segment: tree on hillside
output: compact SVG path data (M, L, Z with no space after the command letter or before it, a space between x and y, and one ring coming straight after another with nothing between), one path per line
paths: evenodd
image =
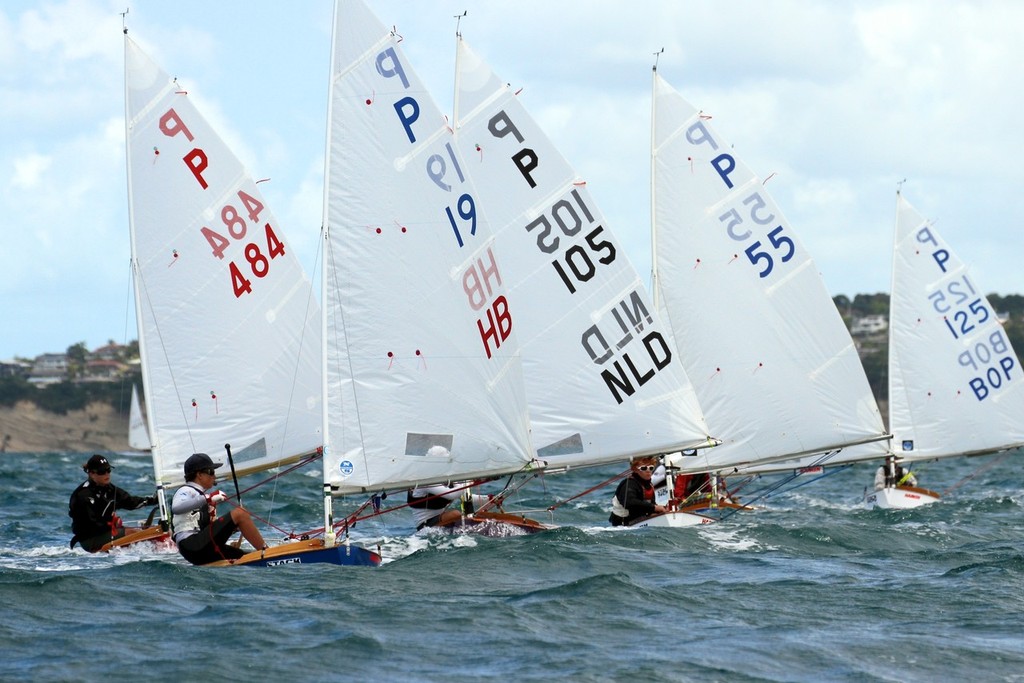
M66 353L68 360L68 377L73 380L83 375L85 370L88 354L88 350L84 341L68 347Z

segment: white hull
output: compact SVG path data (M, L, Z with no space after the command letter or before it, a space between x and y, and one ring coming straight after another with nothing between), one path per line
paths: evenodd
M688 512L675 511L656 515L635 523L629 526L636 528L653 527L663 527L672 528L689 527L710 524L716 521L712 518L701 515Z
M876 507L884 509L909 509L936 502L941 497L938 493L925 489L913 487L889 487L869 493L865 498L865 504L870 507Z

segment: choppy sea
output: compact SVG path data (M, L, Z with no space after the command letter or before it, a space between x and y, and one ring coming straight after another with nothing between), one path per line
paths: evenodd
M272 569L192 567L173 552L149 548L94 555L68 548L67 498L83 477L80 467L89 454L0 454L0 679L7 681L111 681L196 680L239 681L927 681L1024 681L1024 490L1021 454L925 463L917 468L923 486L941 491L976 473L937 504L911 511L864 510L859 503L875 467L863 464L801 486L806 477L757 502L761 510L731 515L717 524L685 529L610 530L606 522L611 486L559 507L551 518L543 509L614 474L617 469L578 471L533 483L506 507L536 510L530 516L562 526L539 534L503 538L415 535L407 510L356 525L354 540L379 548L386 559L379 569L295 564ZM267 537L320 524L317 473L309 471L243 496L248 508L262 520ZM152 490L152 470L146 456L113 454L114 483L140 496ZM748 483L742 496L752 500L770 481ZM341 500L342 513L362 501Z

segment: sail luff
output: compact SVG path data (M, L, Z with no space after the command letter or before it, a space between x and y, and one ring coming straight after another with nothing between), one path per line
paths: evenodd
M664 312L664 308L660 305L660 283L657 264L658 244L655 216L656 216L657 194L655 179L657 173L656 168L657 148L656 144L657 116L656 96L657 84L657 64L652 67L650 143L649 174L650 225L651 263L651 294L655 309Z
M149 397L152 381L147 362L149 353L145 328L143 320L142 297L135 226L135 207L132 178L132 137L130 133L133 124L130 98L129 75L130 52L133 42L124 28L124 108L126 152L126 185L130 246L130 253L133 293L140 358L141 377L145 394ZM146 416L146 425L150 440L150 454L154 472L154 479L161 521L168 524L170 518L169 506L165 494L165 487L168 483L164 479L160 445L156 436L153 411L148 408Z

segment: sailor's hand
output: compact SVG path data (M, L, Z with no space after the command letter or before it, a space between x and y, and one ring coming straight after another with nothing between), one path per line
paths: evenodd
M150 496L144 498L142 502L142 506L151 506L157 504L158 500L156 496Z
M206 496L207 501L211 506L215 506L220 503L225 501L229 498L223 491L219 490L215 490L207 493Z
M656 504L654 507L656 513L665 513L667 510L665 506L664 505Z

